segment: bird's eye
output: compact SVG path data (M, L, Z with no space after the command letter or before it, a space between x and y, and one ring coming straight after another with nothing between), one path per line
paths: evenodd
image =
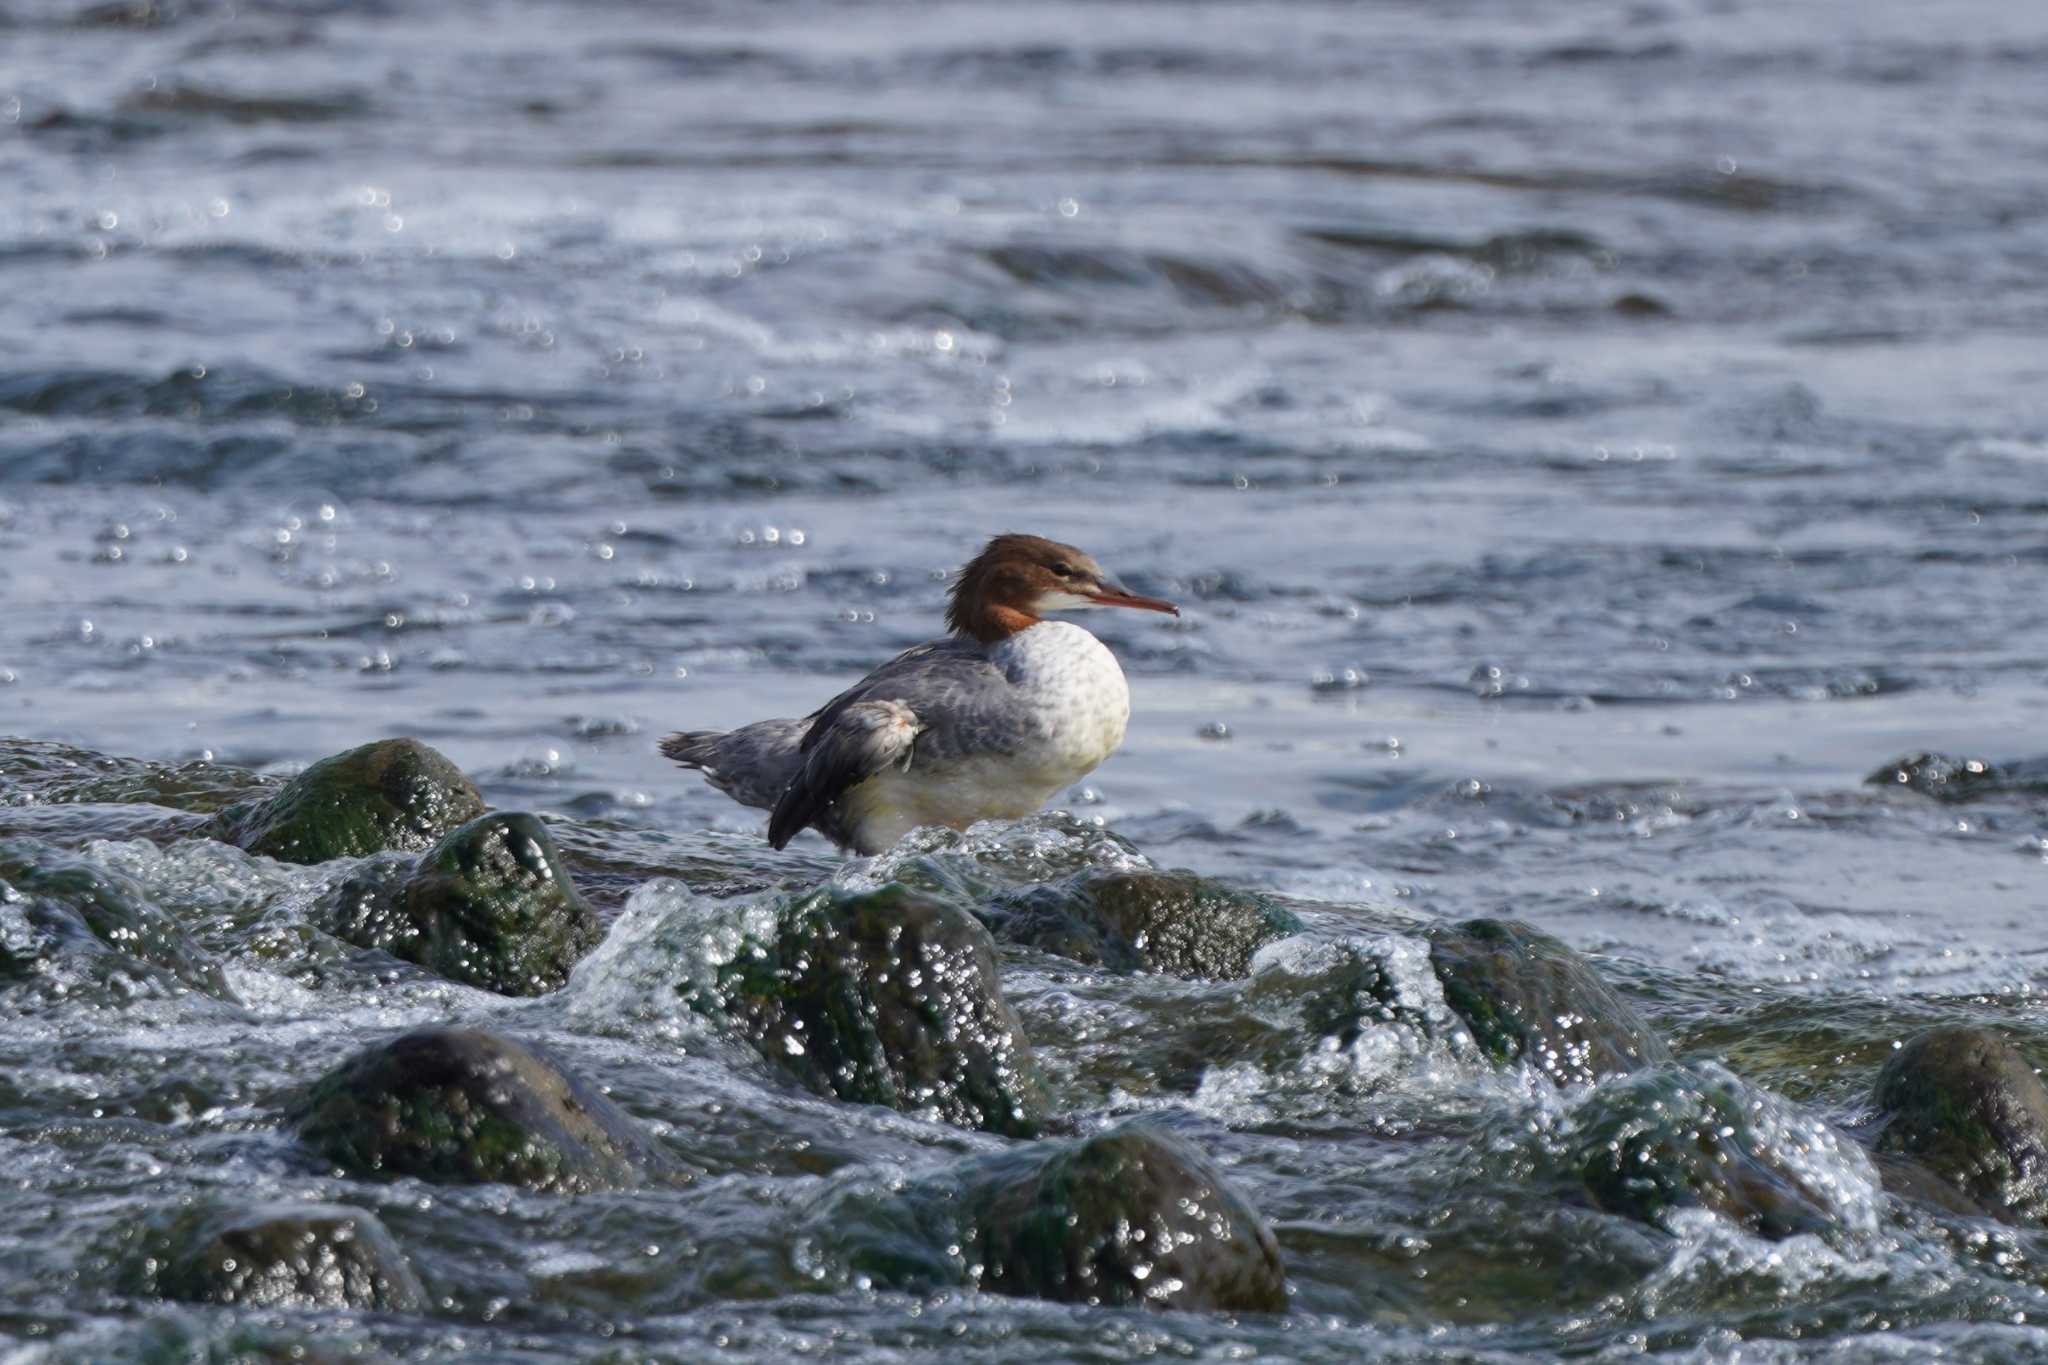
M1064 562L1060 562L1051 566L1054 573L1058 576L1068 578L1075 576L1076 571L1074 566Z

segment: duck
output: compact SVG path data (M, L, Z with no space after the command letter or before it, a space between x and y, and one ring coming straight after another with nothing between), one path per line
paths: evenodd
M1176 604L1123 588L1091 556L1073 546L1032 534L998 534L961 569L949 593L946 635L906 649L805 717L765 719L730 730L672 732L658 743L663 754L743 805L770 811L767 839L779 851L804 829L816 830L842 849L867 857L885 852L910 831L930 824L962 829L981 821L1023 818L1099 767L1124 741L1130 706L1129 686L1114 655L1091 631L1054 613L1117 607L1179 616Z

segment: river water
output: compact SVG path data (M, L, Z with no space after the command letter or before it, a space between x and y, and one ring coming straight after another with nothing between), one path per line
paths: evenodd
M26 0L0 20L0 731L172 763L204 758L278 773L380 735L418 734L469 770L488 796L716 897L849 875L820 842L767 853L759 820L656 755L661 733L802 712L939 624L947 572L996 530L1073 540L1184 615L1098 614L1135 697L1127 745L1064 804L1149 856L1379 925L1509 912L1587 952L1675 1044L1834 1124L1855 1124L1893 1042L1936 1020L1988 1022L2046 1050L2038 924L2048 873L2048 802L2024 789L1957 807L1864 779L1900 754L2039 755L2048 650L2048 10L2010 3L1765 5L1751 0L1399 3L479 4ZM872 1291L805 1268L803 1217L840 1184L914 1171L994 1141L792 1095L667 1033L637 1038L589 973L553 1003L514 1004L449 985L329 993L220 938L243 1009L192 1001L23 1014L4 1025L0 1324L17 1360L286 1358L292 1348L408 1359L1539 1359L2031 1359L2048 1350L2048 1255L2030 1232L1936 1223L1852 1178L1839 1234L1769 1242L1709 1217L1658 1228L1560 1206L1529 1177L1534 1138L1588 1101L1418 1045L1290 1066L1218 1065L1191 1091L1149 1075L1140 1035L1216 998L1009 957L1006 984L1082 1124L1155 1109L1199 1138L1277 1229L1297 1310L1241 1320ZM546 1037L708 1171L687 1193L571 1200L311 1179L285 1159L276 1100L372 1035L454 1017ZM438 1294L420 1318L239 1313L125 1300L95 1270L108 1227L223 1187L376 1207ZM324 877L201 842L137 842L119 814L16 810L8 831L69 846L194 919L280 914ZM620 932L682 891L642 886Z

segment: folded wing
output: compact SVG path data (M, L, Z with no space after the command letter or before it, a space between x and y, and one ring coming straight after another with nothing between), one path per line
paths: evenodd
M771 845L780 850L801 830L825 815L845 791L891 768L909 768L918 736L925 727L912 707L894 699L852 701L832 706L829 722L822 716L805 738L803 764L773 808L768 833Z

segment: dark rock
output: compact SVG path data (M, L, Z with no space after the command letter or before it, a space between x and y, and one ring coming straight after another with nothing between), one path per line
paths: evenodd
M827 1237L837 1238L853 1268L884 1283L913 1290L963 1281L1000 1294L1100 1305L1139 1305L1163 1309L1280 1312L1288 1307L1283 1267L1272 1232L1215 1167L1179 1139L1142 1123L1131 1123L1087 1139L1036 1144L966 1164L943 1176L917 1182L874 1211L835 1207Z
M154 1239L137 1275L139 1291L186 1301L253 1307L342 1308L415 1313L428 1307L427 1293L389 1233L371 1213L343 1205L286 1203L234 1209L214 1208L181 1215L162 1237Z
M1616 296L1611 305L1615 313L1631 317L1666 317L1671 315L1672 309L1661 299L1653 295L1637 291L1629 291Z
M1448 1004L1464 1021L1481 1049L1500 1065L1529 1062L1561 1086L1586 1083L1670 1059L1669 1049L1632 1007L1612 991L1575 952L1557 940L1518 920L1476 919L1459 924L1433 926L1428 933L1431 959Z
M715 989L693 991L693 1007L737 1023L760 1052L814 1089L853 1102L878 1104L1000 1134L1027 1135L1036 1130L1043 1103L1033 1052L1000 988L991 939L971 915L943 901L892 884L864 894L820 891L781 907L776 940L744 950L719 969Z
M364 856L387 850L420 851L457 826L484 813L484 804L474 785L448 759L416 739L400 738L367 744L317 762L266 797L222 810L210 832L253 853L289 862L315 864L336 858Z
M1944 802L1956 803L1998 797L2038 798L2048 794L2048 758L2039 757L1995 763L1982 759L1923 753L1889 763L1866 778L1868 783L1905 788Z
M1235 979L1249 975L1252 957L1263 944L1301 930L1300 921L1286 910L1259 897L1234 890L1189 871L1126 871L1090 870L1051 884L1024 888L992 902L988 908L996 932L1004 939L1119 972L1149 971L1201 980Z
M1991 1218L2001 1216L2000 1212L1973 1199L1948 1179L1930 1169L1918 1159L1901 1153L1873 1149L1870 1156L1885 1191L1901 1199L1920 1203L1954 1216L1968 1218Z
M430 1027L365 1050L314 1084L291 1114L305 1145L344 1171L363 1176L408 1176L449 1183L505 1183L544 1191L571 1192L634 1187L660 1171L665 1161L638 1123L593 1088L567 1074L551 1056L537 1046L477 1030Z
M1585 1195L1601 1210L1660 1224L1672 1210L1703 1208L1770 1239L1826 1230L1856 1219L1873 1223L1877 1178L1854 1142L1719 1068L1655 1067L1598 1087L1573 1117L1568 1161Z
M1881 1114L1873 1138L1879 1151L1912 1156L1975 1200L1999 1213L2037 1219L2048 1217L2048 1088L2015 1047L1984 1029L1950 1026L1918 1035L1890 1059L1877 1077L1874 1100Z
M0 984L77 1001L96 996L115 1006L139 996L165 997L197 992L230 1002L235 999L218 965L165 910L151 902L141 886L117 872L25 840L0 841L0 905L11 906L14 925L0 934Z
M540 995L563 986L573 965L603 938L603 925L579 895L544 823L525 813L491 813L454 830L411 865L368 869L342 886L329 928L338 936L359 946L377 948L463 983L511 995Z

